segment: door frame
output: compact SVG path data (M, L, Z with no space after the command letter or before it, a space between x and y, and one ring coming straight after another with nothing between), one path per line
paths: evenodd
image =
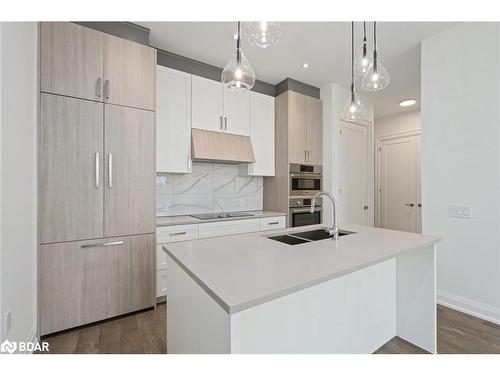
M368 174L367 178L368 186L368 201L367 203L369 207L368 211L368 226L375 226L375 209L374 204L375 200L374 167L374 157L373 159L374 150L373 133L374 135L373 123L369 121L347 121L340 119L338 125L334 130L335 134L334 141L335 145L334 168L334 177L333 190L336 196L341 196L340 191L338 161L339 161L340 137L339 131L340 132L342 123L359 126L367 129L367 138L366 142L367 152L367 164Z
M380 224L380 161L381 143L384 141L399 139L408 137L421 135L421 130L414 130L410 131L400 132L384 136L376 137L375 140L375 145L374 154L375 152L374 162L375 176L373 189L375 206L374 214L375 220L374 225L379 228Z

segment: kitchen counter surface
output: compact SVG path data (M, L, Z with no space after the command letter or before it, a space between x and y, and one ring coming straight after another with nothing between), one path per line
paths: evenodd
M167 244L162 247L168 255L202 287L222 307L230 314L238 312L283 296L353 272L398 256L404 252L415 251L435 244L440 238L427 235L354 225L342 225L340 229L356 233L340 237L337 241L329 239L296 245L289 245L266 238L267 236L304 231L321 228L321 224L304 227L254 233Z
M170 226L175 225L196 224L214 222L228 221L250 219L254 219L269 217L282 216L286 216L287 213L274 212L270 211L243 211L252 214L252 216L235 217L225 218L220 218L203 220L186 215L176 216L157 217L156 222L156 226Z

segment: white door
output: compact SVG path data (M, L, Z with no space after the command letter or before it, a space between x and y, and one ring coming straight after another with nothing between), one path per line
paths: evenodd
M191 75L186 73L158 65L156 78L157 82L156 134L157 172L168 173L191 173L191 167Z
M337 160L338 182L339 222L344 223L366 225L371 225L370 215L371 209L369 202L370 187L369 158L370 147L369 136L369 131L367 127L341 121L339 134Z
M223 87L221 83L216 81L192 75L192 127L195 128L213 131L223 131L223 121L222 108L223 98L222 89Z
M234 134L244 135L248 136L250 132L249 130L250 126L250 92L246 90L242 92L237 92L231 91L228 87L224 86L223 89L223 102L224 124L224 131Z
M254 92L250 92L250 105L251 109L250 120L250 135L255 156L256 162L254 163L240 165L240 171L242 166L246 170L246 174L254 176L275 176L275 101L274 97Z
M418 232L420 228L418 213L420 200L418 196L420 192L418 188L420 178L418 173L419 167L417 154L420 141L420 136L409 136L392 139L381 140L379 150L379 160L378 164L379 176L378 188L379 194L379 226L384 228L412 232Z

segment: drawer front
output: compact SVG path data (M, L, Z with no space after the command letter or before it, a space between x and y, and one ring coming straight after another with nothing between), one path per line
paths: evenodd
M172 242L177 242L190 240L194 240L198 239L198 224L191 224L189 225L179 225L171 226L157 227L157 244L160 244Z
M157 298L160 297L166 296L167 273L167 271L166 270L162 270L157 272L157 276L156 281L157 284L156 293Z
M158 270L162 270L166 269L167 258L167 254L166 253L163 249L163 245L159 244L156 247L156 269Z
M260 219L248 219L246 220L240 220L221 222L215 222L203 224L199 224L199 239L213 237L230 235L260 231Z
M285 216L280 216L276 217L269 217L260 219L260 230L263 231L277 229L282 229L286 227L286 221Z
M154 278L154 234L96 240L42 245L40 251L40 333L44 335L153 306L155 293Z

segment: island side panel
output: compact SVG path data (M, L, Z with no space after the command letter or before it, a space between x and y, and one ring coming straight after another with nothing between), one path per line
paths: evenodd
M172 354L199 354L203 353L216 354L230 354L230 321L229 314L204 290L168 255L167 260L167 353Z
M386 261L293 293L231 315L231 353L371 353L395 336L396 329L395 302L396 293L395 278L395 260L391 259Z
M399 256L396 260L396 314L397 326L396 331L398 336L432 353L436 353L437 349L436 285L436 269L435 256L436 244L422 249L407 252Z

